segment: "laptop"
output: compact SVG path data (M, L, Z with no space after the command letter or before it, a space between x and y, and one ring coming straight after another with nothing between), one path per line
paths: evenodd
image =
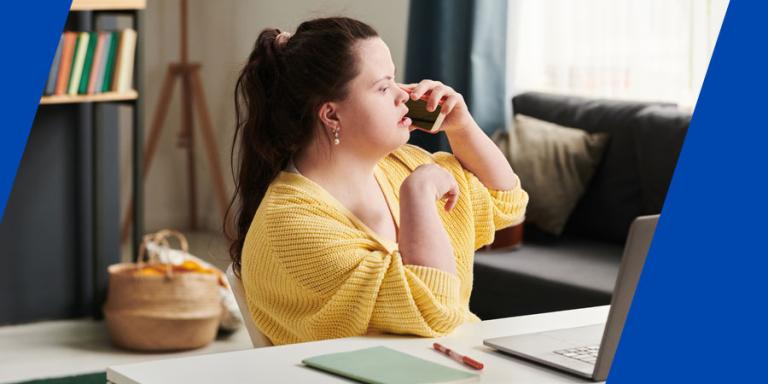
M606 323L573 328L495 338L484 340L484 344L505 353L597 381L602 381L607 378L611 365L646 257L654 234L659 215L639 216L631 224L616 282Z

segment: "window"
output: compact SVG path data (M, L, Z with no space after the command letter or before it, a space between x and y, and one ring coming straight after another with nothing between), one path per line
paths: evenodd
M700 90L728 3L727 0L513 0L509 5L508 89L513 93L533 90L598 97L625 99L670 101L692 108Z

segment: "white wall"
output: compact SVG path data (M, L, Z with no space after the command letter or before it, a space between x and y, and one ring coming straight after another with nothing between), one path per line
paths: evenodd
M311 18L341 15L359 19L373 26L389 46L398 69L398 78L401 82L404 73L408 10L408 0L376 1L333 0L317 1L283 0L279 1L253 0L225 0L219 1L189 0L189 60L201 63L203 84L220 154L220 158L229 194L233 190L229 162L229 156L234 126L233 92L237 73L245 61L260 31L267 27L276 27L293 32L300 22ZM176 147L176 138L180 129L180 82L174 89L174 95L155 157L145 182L145 229L149 231L165 227L186 229L188 208L186 152ZM145 13L144 50L145 89L142 95L145 103L145 139L149 136L151 122L159 96L161 84L168 64L179 60L179 2L168 0L150 0ZM218 230L222 224L210 179L208 163L201 142L200 127L196 116L195 126L197 143L196 160L199 223L206 228ZM130 196L130 125L123 124L121 151L121 170L123 211Z

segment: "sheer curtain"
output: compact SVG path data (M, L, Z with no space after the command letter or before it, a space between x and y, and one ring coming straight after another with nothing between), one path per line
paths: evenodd
M671 101L692 109L698 95L728 3L726 0L512 0L509 7L508 30L508 88L511 93L534 90L598 97L643 100Z

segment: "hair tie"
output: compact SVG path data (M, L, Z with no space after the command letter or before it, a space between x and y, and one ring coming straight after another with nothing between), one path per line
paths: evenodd
M278 34L275 38L275 42L276 46L281 47L285 45L292 35L290 32L284 31Z

